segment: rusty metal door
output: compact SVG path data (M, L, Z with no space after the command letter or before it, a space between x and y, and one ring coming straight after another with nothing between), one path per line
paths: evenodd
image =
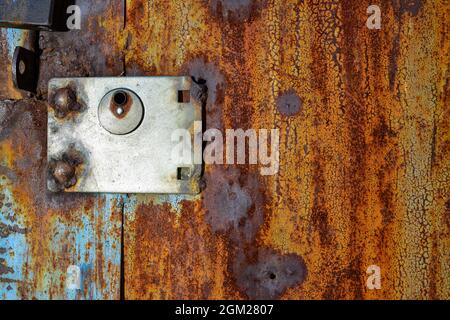
M449 63L448 18L450 4L443 0L347 0L189 0L128 0L76 1L82 12L82 30L60 33L40 32L39 46L42 51L37 95L28 95L13 88L11 77L11 59L15 45L29 41L26 32L10 29L0 30L0 299L397 299L450 299L450 144L448 72ZM53 77L135 76L192 75L207 85L206 123L208 128L280 128L280 167L277 175L263 177L254 165L207 166L204 178L205 190L197 196L164 195L57 194L46 191L47 83ZM382 29L367 28L367 8L374 3L382 9ZM375 265L381 272L381 287L374 290L367 286L368 270ZM68 286L69 270L79 270L79 286Z

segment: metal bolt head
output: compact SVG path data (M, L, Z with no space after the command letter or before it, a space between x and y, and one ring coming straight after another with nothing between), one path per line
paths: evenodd
M80 109L80 105L78 104L76 95L72 89L68 88L61 88L55 93L54 100L53 108L55 108L56 116L62 118L66 116L69 112L73 111L77 111Z
M76 183L75 174L75 168L66 162L64 161L57 161L54 170L53 175L57 182L63 185L67 188L71 187L72 186Z
M54 100L55 102L55 106L59 107L60 108L67 108L68 110L69 105L75 102L76 102L76 96L74 92L69 88L61 88L56 92Z

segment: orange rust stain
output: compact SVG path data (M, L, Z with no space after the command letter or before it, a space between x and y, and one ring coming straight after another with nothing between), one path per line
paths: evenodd
M234 195L202 196L191 203L182 203L178 221L169 205L153 204L142 197L138 198L135 212L131 212L132 221L127 221L126 252L125 284L127 298L246 298L255 292L240 285L232 266L240 253L249 256L245 270L261 266L264 247L284 255L296 254L304 259L308 274L304 282L282 290L274 283L277 298L345 299L449 298L450 289L447 248L450 240L448 206L449 183L448 66L448 43L442 22L449 7L442 1L414 1L412 6L399 2L382 1L383 25L381 30L369 30L366 26L368 1L261 1L241 1L242 6L233 6L233 1L149 1L127 0L126 40L126 75L178 75L187 73L205 79L209 92L206 108L207 125L218 128L280 128L280 173L271 177L258 177L258 182L250 187L247 180L258 171L253 167L239 166L239 177L230 181L230 192L237 188L239 203ZM214 200L218 199L241 207L224 206L239 217L237 225L224 233L207 217L218 217L211 211L226 214ZM367 267L374 264L382 269L382 290L371 291L366 288ZM248 222L257 230L251 241L236 242L237 235ZM260 195L264 195L262 223L255 223L254 212ZM206 192L221 176L221 168L211 166L206 169L216 178L206 181ZM220 281L225 286L219 290L200 289L200 284L209 282L217 288ZM196 246L214 248L206 257L200 256ZM139 271L141 262L151 263ZM224 265L212 264L218 258Z
M9 167L11 166L14 160L14 151L13 147L12 142L8 142L10 143L3 143L0 147L0 152L2 165Z
M118 24L117 10L110 6L105 15L88 22L91 35L80 40L83 48L94 36L102 39L99 46L108 74L114 74L118 57L107 52L123 53L126 75L171 75L190 74L205 81L209 91L206 107L207 126L218 128L280 128L280 171L276 176L262 177L254 166L228 167L208 166L205 177L206 189L203 194L174 203L152 196L132 196L125 218L125 299L243 298L264 297L287 299L348 299L449 298L450 280L448 249L450 242L449 176L450 142L448 72L449 48L444 23L449 6L445 1L382 1L382 30L366 29L368 1L194 0L186 2L126 0L126 20ZM45 161L23 165L28 159L45 158L42 147L45 136L42 124L37 123L38 130L14 134L15 139L2 143L6 162L14 168L19 180L12 191L30 232L30 264L23 273L33 271L39 281L22 286L24 298L46 287L44 269L65 270L66 264L53 257L47 237L59 221L81 228L81 213L103 208L103 200L87 196L62 196L43 202L44 178L30 179ZM366 288L366 268L374 263L382 269L382 289L371 291ZM76 64L80 73L104 72L85 61L70 62L67 68ZM68 73L64 66L57 73L45 67L43 78ZM90 276L105 287L105 274L100 272ZM102 239L93 245L98 255L103 255ZM60 296L65 288L51 288L50 296ZM44 48L44 60L51 59L51 48ZM105 221L93 221L99 234ZM73 255L69 247L63 245L63 256ZM113 211L121 212L122 203L118 202Z
M0 77L0 81L2 84L0 88L0 99L18 99L22 98L22 93L17 89L13 86L12 71L11 60L12 58L9 53L6 29L0 29L0 70L2 70ZM8 44L12 46L14 44Z
M125 280L125 299L132 299L139 296L143 299L157 299L202 298L206 299L229 296L224 292L226 288L223 275L226 270L227 253L223 250L224 244L219 238L209 242L212 237L211 231L203 224L203 214L197 210L195 202L184 201L179 204L183 213L183 225L177 226L176 221L177 215L168 204L154 204L145 199L139 206L133 207L131 212L127 212L127 219L124 226L125 246L125 275L135 274L134 278L127 276ZM158 250L158 255L148 254ZM190 212L189 216L184 216L185 212ZM136 246L134 241L138 241L140 245Z

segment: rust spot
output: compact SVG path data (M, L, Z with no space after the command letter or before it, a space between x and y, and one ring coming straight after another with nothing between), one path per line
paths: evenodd
M136 220L127 220L125 228L130 231L125 233L125 251L132 259L125 259L124 267L127 278L125 282L126 299L133 299L133 293L148 299L208 299L211 288L211 276L203 276L215 273L216 258L220 255L209 230L205 227L203 214L195 209L197 203L183 200L177 206L181 213L182 217L177 217L171 204L165 203L160 205L150 204L140 204L134 208ZM169 254L163 258L159 257L157 252L166 252ZM178 220L182 218L182 225L177 225ZM216 267L226 268L219 262ZM138 264L144 267L136 269Z
M13 273L14 271L14 270L6 265L6 260L2 258L0 258L0 275L1 275L9 273Z
M16 181L17 179L17 177L14 171L9 168L5 166L0 165L0 176L2 175L6 177L11 181Z
M254 20L259 17L261 9L267 5L267 0L210 0L210 6L212 11L215 16L219 17L224 20L231 22L242 22Z
M218 67L212 63L199 59L194 59L183 68L193 79L195 84L198 85L192 87L192 96L196 99L203 103L206 101L205 109L206 117L205 121L207 128L223 128L222 119L222 108L224 101L226 86L225 77Z
M12 234L18 234L16 233L23 234L24 234L28 231L25 229L21 228L16 225L7 225L3 223L0 223L0 238L5 238L11 235Z
M335 270L334 281L328 283L325 291L323 295L323 300L334 300L345 299L347 293L346 291L346 287L355 288L353 299L358 300L362 299L363 295L363 291L360 284L365 282L362 277L366 275L360 272L362 271L360 257L356 257L356 258L348 262L346 266L340 270Z
M445 220L448 228L450 228L450 199L448 199L445 204L445 210L444 208L445 214Z
M421 0L400 0L400 10L401 14L409 13L410 14L413 16L417 16L417 15L422 7L423 5L423 1Z
M383 147L387 145L389 138L393 138L397 136L396 132L391 129L386 122L384 118L385 117L381 117L379 122L377 126L373 129L372 134L375 144L380 147Z
M383 219L383 224L388 224L392 222L395 216L395 214L392 208L392 204L394 203L394 195L391 189L386 189L380 192L380 198L383 204L381 211Z
M51 106L55 112L55 116L60 119L64 118L70 114L79 112L83 109L83 105L79 100L76 94L76 89L73 84L67 87L59 89L54 93L51 99Z
M400 50L400 35L398 31L397 33L393 40L391 51L389 55L389 64L388 68L389 78L389 82L390 90L394 92L395 86L395 80L397 75L398 69L398 58ZM398 98L399 93L398 91L397 96Z
M16 112L16 108L17 103L13 101L2 102L2 107L0 110L0 141L1 141L9 137L10 134L13 129L16 122L19 121L22 116L20 113Z
M306 276L306 266L302 258L294 254L282 255L270 249L259 249L256 243L257 234L263 226L265 214L264 204L269 201L265 197L257 177L253 174L237 168L230 167L217 169L206 175L206 189L204 193L204 204L206 208L206 219L214 232L228 235L229 241L234 249L234 255L230 266L238 289L252 299L275 299L282 295L286 289L297 285L303 282Z
M110 106L110 110L116 118L121 119L125 118L126 116L129 112L133 103L133 99L132 98L127 92L118 90L120 91L115 92L112 98L111 99Z
M294 90L289 90L278 97L276 101L276 105L278 110L282 115L289 116L293 116L297 114L301 111L303 104L303 103L300 97L296 94Z
M332 231L329 224L328 216L328 212L327 208L325 204L326 191L325 190L326 185L325 176L323 169L323 164L318 156L317 156L314 166L313 174L314 188L313 207L312 205L311 220L312 226L316 232L318 232L321 244L325 245L329 245L332 240ZM318 153L318 151L314 149L314 153Z
M204 192L204 203L207 210L206 215L206 219L214 232L228 233L231 241L237 244L251 243L255 237L264 220L263 199L257 178L251 174L242 174L241 170L231 167L226 169L221 168L206 174L206 188Z
M61 160L56 162L53 174L56 180L67 188L74 185L76 183L75 174L75 168L66 162Z
M44 96L47 92L48 83L51 78L62 77L116 76L122 73L123 67L121 51L116 48L117 37L109 36L122 29L124 16L122 0L114 0L106 2L96 1L77 1L82 13L89 12L89 16L82 20L82 29L68 32L41 32L39 39L39 47L42 51L41 58L41 67L39 71L38 93Z
M239 288L251 299L275 299L280 297L287 289L302 284L306 278L307 274L307 270L305 262L300 256L293 254L282 255L270 249L260 249L256 255L256 261L250 262L245 258L238 262L234 267L234 272L236 276L236 282Z
M27 203L30 201L31 210L36 210L40 208L52 209L61 211L72 210L76 210L81 205L92 206L92 196L84 194L70 194L47 192L47 185L46 181L48 172L46 152L47 126L47 104L33 99L34 100L4 101L0 103L0 140L14 141L14 147L15 153L13 166L1 167L0 171L7 174L7 176L14 185L13 189L15 199L20 203ZM38 210L37 213L41 214L45 214L46 210Z

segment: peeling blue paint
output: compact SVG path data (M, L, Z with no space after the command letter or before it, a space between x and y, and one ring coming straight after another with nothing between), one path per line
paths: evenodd
M25 32L29 32L21 29L16 29L6 28L8 29L4 29L6 33L6 39L8 51L8 55L12 61L15 49L18 46L23 46L24 44Z

